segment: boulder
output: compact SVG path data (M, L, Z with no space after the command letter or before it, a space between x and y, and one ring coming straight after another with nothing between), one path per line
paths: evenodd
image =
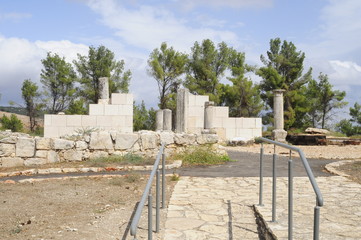
M43 158L29 158L25 160L24 163L25 166L29 166L40 165L45 164L47 163L47 159Z
M82 151L72 150L73 149L65 151L63 156L66 161L82 161L82 155L83 157Z
M115 145L115 149L118 150L126 150L131 149L138 140L139 138L138 134L130 133L117 133L116 136Z
M89 146L90 149L103 150L107 150L114 149L112 140L109 132L102 131L100 132L92 132L91 134Z
M181 145L192 145L196 143L196 135L194 134L178 133L176 133L174 137L174 140L176 144Z
M175 144L174 143L174 133L172 132L160 132L160 141L161 143L165 143L165 145Z
M19 157L33 157L35 154L35 140L32 138L27 138L19 137L16 144L16 156Z
M88 144L84 141L76 141L75 144L77 150L84 150L88 148Z
M51 140L52 139L48 138L37 137L36 139L35 137L36 145L36 149L41 150L47 150L51 149Z
M331 133L329 131L325 129L313 128L310 127L306 129L305 132L311 134L327 134Z
M54 151L48 151L47 158L47 160L50 164L51 163L59 162L60 161L58 153Z
M0 162L2 167L14 167L23 166L24 164L24 160L22 158L18 157L2 157L1 159L0 157Z
M202 135L197 135L197 140L198 144L213 144L218 142L218 135L216 134L200 134Z
M141 133L140 131L141 148L142 150L153 149L157 148L159 145L159 139L158 135L154 132L148 131L142 131Z
M52 148L56 150L63 150L72 149L74 146L74 141L64 139L60 139L56 138L57 139L52 139Z
M15 153L15 144L10 144L0 143L0 157L3 156L7 157L8 156L14 155Z

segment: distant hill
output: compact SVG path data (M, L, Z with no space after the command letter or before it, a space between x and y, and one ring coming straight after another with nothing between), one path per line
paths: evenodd
M25 116L27 115L26 110L25 108L16 107L8 106L0 106L0 111L9 113L13 113L21 115L25 115Z

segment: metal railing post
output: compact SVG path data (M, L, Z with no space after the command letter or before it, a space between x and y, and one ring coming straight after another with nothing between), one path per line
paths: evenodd
M263 206L263 154L264 152L263 143L261 143L260 156L260 178L259 195L259 206Z
M272 222L275 222L276 220L276 193L277 195L276 188L276 183L277 179L276 172L276 161L277 157L276 150L276 145L274 145L273 163L273 168L272 172L273 176L272 193Z
M156 228L155 232L157 233L159 232L160 218L160 192L159 194L160 190L160 170L157 170L156 175Z
M166 188L165 171L165 166L166 156L164 152L162 155L162 209L166 208L165 207L166 192Z
M152 196L150 193L148 196L148 240L152 240L152 224L153 226L152 219Z
M319 231L320 215L320 208L319 206L315 206L314 211L314 231L313 235L314 233L313 239L315 240L319 240Z
M293 165L292 154L292 150L290 150L290 154L288 164L288 179L289 183L288 196L288 238L289 240L293 239Z

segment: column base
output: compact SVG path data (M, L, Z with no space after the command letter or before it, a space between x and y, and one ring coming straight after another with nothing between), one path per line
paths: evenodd
M288 132L282 129L276 129L272 131L272 137L274 141L282 142L285 143L286 141L287 133Z

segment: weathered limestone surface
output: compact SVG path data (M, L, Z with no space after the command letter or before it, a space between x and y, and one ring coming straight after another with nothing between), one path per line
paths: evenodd
M198 144L204 144L211 143L209 144L216 143L218 142L218 138L217 134L200 134L202 135L197 135L197 140Z
M162 132L158 135L160 135L160 142L164 142L166 146L167 145L174 144L174 133L170 132Z
M16 156L21 157L33 157L35 153L35 140L32 138L19 138L16 143Z
M98 103L108 103L109 101L109 81L107 77L101 77L103 78L99 78L99 99L101 99L103 100Z
M102 131L100 132L93 132L91 133L91 137L89 145L89 148L92 149L100 150L113 149L113 143L109 132Z
M175 133L174 139L175 143L181 145L192 145L196 140L196 135L194 134L178 133L176 135Z
M135 144L138 140L139 138L138 134L132 133L127 134L125 133L117 133L116 136L115 143L115 147L113 147L117 150L124 150L131 149Z
M172 111L169 109L163 109L163 130L166 131L171 131L172 129Z
M163 111L164 110L160 109L156 111L156 131L160 131L163 130Z
M48 151L47 159L49 163L55 163L60 161L60 159L58 153L56 151L50 150L52 151Z
M7 157L8 156L14 155L15 153L15 146L14 144L10 144L0 143L0 157L3 156Z
M64 152L64 159L68 161L82 161L82 157L83 157L82 151L79 151L71 149L72 150L68 150Z
M52 148L54 149L61 150L72 149L74 146L74 141L67 140L63 139L53 139L52 142Z
M148 131L141 131L140 134L141 145L141 149L145 150L150 149L154 149L158 147L159 143L159 139L158 135L154 132Z
M37 137L36 139L35 137L36 145L36 149L43 150L47 150L51 149L51 140L52 139L48 138Z
M45 164L47 163L47 159L41 158L29 158L25 160L24 163L25 166L29 166L40 165Z
M24 160L22 158L18 157L4 157L0 158L0 163L2 167L12 167L23 166L24 164Z

